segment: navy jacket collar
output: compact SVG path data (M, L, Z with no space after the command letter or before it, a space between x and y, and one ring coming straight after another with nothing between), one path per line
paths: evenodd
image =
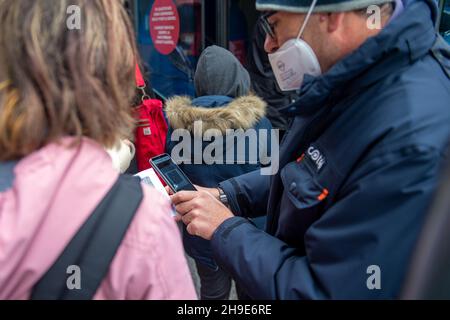
M193 105L196 106L207 108L212 108L221 107L229 104L233 99L229 97L225 96L216 95L213 95L209 96L204 96L195 98L192 102Z

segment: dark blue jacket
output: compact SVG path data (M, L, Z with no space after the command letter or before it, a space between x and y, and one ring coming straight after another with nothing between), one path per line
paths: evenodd
M399 296L414 246L439 177L439 171L450 133L450 64L448 46L437 37L434 24L437 14L437 8L433 1L415 0L407 3L404 13L389 24L379 35L368 40L355 52L337 64L326 74L315 79L308 78L302 89L300 101L284 110L295 118L280 148L280 172L269 179L255 172L221 183L230 200L233 210L239 216L228 220L216 231L211 242L216 261L233 276L252 299L360 299L395 298ZM260 213L267 213L267 232L260 231L244 218ZM370 290L374 275L371 266L378 266L380 271L381 289Z
M271 140L271 131L272 127L269 120L265 117L266 105L260 98L253 96L245 96L234 99L224 96L205 96L191 100L186 97L177 97L167 101L166 110L169 126L169 131L167 145L167 152L171 154L179 143L184 141L171 141L171 137L175 128L183 128L188 130L191 137L195 137L194 128L194 121L202 120L202 130L198 133L203 134L209 129L217 129L225 136L227 129L243 129L245 133L249 129L254 129L256 134L256 144L254 149L247 143L243 135L236 139L224 138L221 147L223 152L219 156L226 161L226 154L228 149L233 156L230 160L235 163L213 164L205 163L203 155L206 148L210 148L215 141L205 141L200 134L199 147L197 151L193 142L191 146L191 154L187 158L179 157L178 151L171 155L176 162L184 161L178 165L194 184L206 187L216 187L222 181L250 172L257 170L261 167L261 160L260 156L270 158ZM212 268L216 268L209 242L200 238L189 235L184 228L183 239L185 250L190 256ZM245 147L241 156L238 146L241 142ZM196 164L195 160L196 154L200 162ZM253 162L250 155L256 156Z

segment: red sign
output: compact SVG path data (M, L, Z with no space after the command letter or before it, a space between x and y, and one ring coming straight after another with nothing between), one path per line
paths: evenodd
M149 19L149 23L151 36L155 49L160 53L164 55L170 54L176 47L179 39L180 29L180 20L177 8L172 0L156 0L153 5Z

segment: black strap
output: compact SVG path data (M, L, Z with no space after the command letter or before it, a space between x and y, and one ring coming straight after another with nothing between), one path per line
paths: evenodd
M108 271L110 265L143 198L142 189L138 178L130 176L120 176L115 184L75 236L55 263L34 287L31 297L32 300L89 300L93 298L97 290ZM81 289L70 290L67 285L67 281L70 276L67 272L68 266L79 266L81 273Z

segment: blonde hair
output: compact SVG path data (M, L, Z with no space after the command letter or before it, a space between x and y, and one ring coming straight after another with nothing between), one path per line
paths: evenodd
M65 136L88 137L107 147L111 147L121 138L129 137L133 127L133 120L131 114L131 103L134 93L134 68L136 61L136 48L133 29L120 0L0 0L0 161L19 159L44 146ZM77 5L81 13L81 30L69 30L67 20L70 16L67 12L68 6Z

